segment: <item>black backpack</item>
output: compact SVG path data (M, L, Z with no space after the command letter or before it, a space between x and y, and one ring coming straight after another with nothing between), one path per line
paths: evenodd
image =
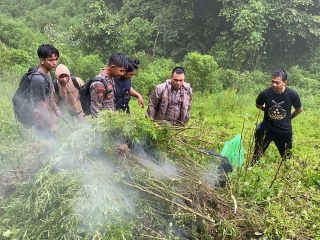
M85 83L83 87L80 90L80 99L83 110L83 111L85 114L86 115L91 115L90 106L91 106L91 102L90 87L93 82L98 81L102 82L104 84L106 91L106 95L113 91L112 90L108 90L108 83L105 79L105 78L100 77L96 77L92 79L91 79Z
M40 74L46 77L46 76L42 74L38 71L38 67L34 67L29 69L27 73L24 74L20 81L19 87L18 88L12 98L13 106L14 113L17 120L21 123L22 123L25 128L31 128L33 124L32 107L31 103L30 98L29 88L32 76L36 74Z
M130 114L129 102L131 98L130 96L131 80L121 80L117 79L113 82L115 82L115 93L116 91L115 98L115 102L116 110L122 110Z
M79 93L81 88L80 86L78 82L79 81L77 81L75 76L71 76L71 81L72 79L73 85L78 89ZM59 90L58 83L56 79L53 83L55 91L55 92L60 99Z
M91 115L90 107L91 105L90 85L95 81L100 81L100 79L91 79L85 83L79 91L80 95L80 100L84 114L87 115Z
M71 78L75 87L79 90L81 106L85 115L91 115L91 109L90 111L91 102L90 87L93 82L98 81L102 82L105 86L107 90L107 83L104 78L100 77L96 77L87 81L81 88L73 75ZM59 90L57 82L55 82L54 85L56 93L59 97Z

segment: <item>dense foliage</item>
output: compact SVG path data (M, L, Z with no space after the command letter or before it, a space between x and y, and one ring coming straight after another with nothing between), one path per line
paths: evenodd
M178 239L184 237L191 239L317 239L320 229L319 220L320 192L319 159L320 133L318 128L320 77L320 6L317 0L238 0L156 0L152 1L128 0L42 0L1 0L0 5L0 184L0 239L133 239L137 238ZM20 77L30 67L38 64L36 49L41 43L53 43L61 53L60 62L66 64L74 74L85 80L95 75L106 63L110 54L120 52L138 58L142 64L133 82L134 87L147 98L155 85L169 78L173 66L181 65L186 68L187 81L191 83L194 91L191 121L186 129L171 129L165 125L161 128L144 118L145 111L137 108L136 101L131 101L133 117L120 114L107 114L85 126L61 122L59 143L41 142L17 124L12 113L11 98ZM231 175L226 189L217 189L205 184L199 173L215 169L210 163L208 156L198 151L202 148L221 150L224 143L238 133L242 132L246 163L252 155L252 136L256 122L261 119L253 105L256 94L270 83L270 71L278 68L288 69L289 85L300 92L305 112L294 121L294 157L282 166L276 180L272 185L279 164L277 151L273 145L255 167L238 169ZM166 166L177 166L185 176L180 179L170 178L158 179L157 171L150 171L151 166L170 174ZM146 164L140 161L145 155L121 145L125 142L129 147L138 146L153 153L147 158L161 160ZM127 202L128 197L135 202ZM238 210L234 213L236 203Z
M121 51L131 54L139 51L143 51L155 57L172 57L180 62L188 52L196 51L203 54L208 53L215 57L220 67L241 70L284 68L288 69L294 65L309 67L309 60L319 46L320 24L320 8L319 1L313 0L268 1L254 0L231 1L227 0L208 0L194 1L190 0L158 1L144 1L140 0L128 1L99 0L63 1L59 0L43 1L30 0L26 1L17 0L13 1L3 0L0 4L2 14L1 25L6 31L1 31L1 41L9 47L17 48L21 50L31 49L43 40L40 36L32 35L35 41L30 45L25 38L30 39L28 32L28 27L45 34L51 42L66 44L75 49L81 49L87 54L99 54L104 61L110 53ZM10 38L10 34L7 30L12 28L8 26L13 19L19 19L26 23L25 27L14 26L14 29L26 29L21 32L14 31L14 36L21 39Z

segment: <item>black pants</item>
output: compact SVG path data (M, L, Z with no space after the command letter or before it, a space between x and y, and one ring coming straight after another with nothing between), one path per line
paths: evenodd
M282 158L290 158L290 149L292 149L292 132L287 132L281 133L277 132L273 132L258 128L255 133L255 145L253 157L251 163L251 165L255 164L261 157L268 147L272 141L274 142Z

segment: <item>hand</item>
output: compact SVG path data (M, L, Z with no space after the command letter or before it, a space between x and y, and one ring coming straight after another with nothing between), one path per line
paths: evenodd
M141 108L144 108L144 101L142 96L140 94L138 97L138 103Z
M60 110L56 110L55 113L55 114L57 118L61 118L62 116L62 112Z

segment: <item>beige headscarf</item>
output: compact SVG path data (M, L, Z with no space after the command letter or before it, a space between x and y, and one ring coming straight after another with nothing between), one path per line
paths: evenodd
M81 107L80 99L80 95L78 89L75 87L71 78L70 72L68 68L64 65L63 64L59 64L56 69L55 74L57 79L59 91L58 104L60 106L64 109L68 110L71 114L83 114L82 105ZM59 80L59 76L63 75L61 74L65 74L69 76L69 80L66 85L64 85L60 84ZM83 81L79 78L77 77L76 79L80 87L84 85Z
M69 69L63 64L59 64L56 69L55 74L57 79L59 79L59 76L63 74L67 74L70 78L70 75L71 77Z

